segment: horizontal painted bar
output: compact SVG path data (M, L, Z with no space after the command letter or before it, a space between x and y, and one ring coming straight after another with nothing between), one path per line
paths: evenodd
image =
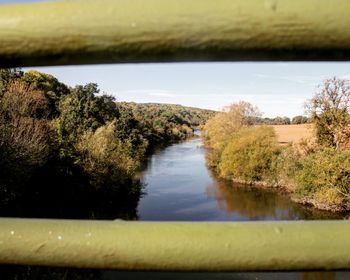
M230 61L255 60L350 60L350 1L346 0L169 0L95 0L72 0L23 4L0 5L0 66L62 65L71 64L181 61Z
M0 263L9 264L43 265L71 267L108 268L131 270L207 271L225 271L331 269L350 269L350 221L266 222L212 223L158 222L89 221L16 219L1 218L0 223Z

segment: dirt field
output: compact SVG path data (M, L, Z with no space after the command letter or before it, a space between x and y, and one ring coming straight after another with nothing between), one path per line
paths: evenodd
M299 125L272 125L275 130L278 140L279 144L287 144L292 142L296 144L297 143L301 141L299 140L306 139L312 139L314 138L313 133L313 125L311 124L303 124Z

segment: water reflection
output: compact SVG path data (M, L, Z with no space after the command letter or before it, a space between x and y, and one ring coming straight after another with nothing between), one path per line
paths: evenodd
M219 179L207 168L205 160L206 150L202 147L201 138L194 138L182 143L173 145L155 153L150 159L146 168L142 175L142 180L145 184L147 194L140 201L138 210L141 220L200 221L239 221L262 220L288 220L311 219L341 219L343 215L312 209L293 202L286 196L273 191L234 184L228 181Z
M314 209L308 208L292 202L286 195L280 194L272 190L255 188L247 185L239 184L217 179L212 185L206 188L206 192L208 197L216 199L218 209L224 211L230 215L239 214L240 216L249 218L249 220L291 220L324 219L341 219L342 215Z
M189 141L173 145L155 153L150 159L142 176L142 182L147 185L146 189L147 195L141 198L138 209L136 210L140 197L140 193L117 192L109 191L103 192L89 189L86 183L78 176L61 177L59 173L41 172L46 175L33 181L30 190L19 197L11 198L12 203L0 204L0 214L4 216L35 217L66 218L115 218L151 220L220 221L277 220L318 219L342 218L341 216L307 208L292 202L288 197L267 190L255 189L218 179L207 169L205 162L205 150L201 145L200 138L195 138ZM57 268L10 266L0 266L1 279L23 279L27 280L42 279L95 279L99 280L124 279L240 279L248 280L287 279L309 280L328 279L332 280L345 279L350 279L350 272L311 272L209 273L133 272Z

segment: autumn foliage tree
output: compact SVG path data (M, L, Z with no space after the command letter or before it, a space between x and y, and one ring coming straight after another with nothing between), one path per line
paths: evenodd
M10 83L14 80L20 78L22 75L23 77L23 72L19 69L18 68L10 69L1 69L0 67L0 95L1 95L5 92L8 85Z
M220 157L223 150L230 140L241 128L253 125L257 119L257 118L261 116L261 113L257 107L249 103L244 101L237 102L239 103L234 103L224 108L221 112L217 114L207 122L204 128L204 132L206 140L208 144L213 150L212 157L210 161L212 165L215 165L215 161Z
M40 166L44 164L48 158L50 153L50 134L52 130L49 123L46 118L49 114L48 109L48 102L42 91L36 90L19 80L14 80L8 84L7 88L0 99L0 130L1 134L0 141L0 150L1 158L0 163L2 172L12 172L16 173L18 178L22 174L30 173L32 168Z
M121 185L125 186L135 174L136 170L139 165L138 158L132 156L132 144L126 140L122 141L117 137L116 126L116 120L100 127L95 131L89 130L82 136L75 146L80 156L78 163L90 177L90 181L94 187L98 188L102 186L107 187L112 187L116 185Z
M315 94L313 98L307 101L306 106L310 116L316 127L316 134L319 144L329 147L340 148L340 138L343 138L344 129L350 124L350 85L348 80L340 79L334 77L324 81L320 91Z
M276 136L272 127L264 125L258 125L261 114L258 108L247 102L241 101L241 102L232 104L208 121L205 127L207 142L211 148L209 155L209 165L215 168L219 176L237 181L242 181L251 183L259 181L269 182L275 184L278 179L276 175L276 171L277 161L281 150L277 143Z

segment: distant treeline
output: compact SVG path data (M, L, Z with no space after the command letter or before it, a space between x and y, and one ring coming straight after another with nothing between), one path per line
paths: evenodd
M165 143L180 140L192 135L195 128L197 128L205 124L207 120L214 116L216 112L212 110L201 109L174 104L148 103L122 102L118 102L117 105L121 116L129 115L138 123L139 129L136 129L135 133L140 134L147 140L151 147L160 143ZM131 129L126 133L133 134L134 125L130 124L127 126Z
M207 110L183 107L179 105L116 103L115 97L100 92L97 84L92 83L70 87L59 81L51 75L34 71L23 72L18 69L1 69L0 74L0 214L4 216L24 216L78 218L94 217L113 218L121 217L128 218L137 218L136 206L143 189L135 175L148 152L154 145L180 140L192 134L194 127L204 123L215 112Z
M296 116L291 119L288 117L280 117L270 118L264 117L266 118L257 117L256 119L256 123L258 124L275 125L279 125L298 124L303 124L307 123L311 121L308 117L300 115Z

